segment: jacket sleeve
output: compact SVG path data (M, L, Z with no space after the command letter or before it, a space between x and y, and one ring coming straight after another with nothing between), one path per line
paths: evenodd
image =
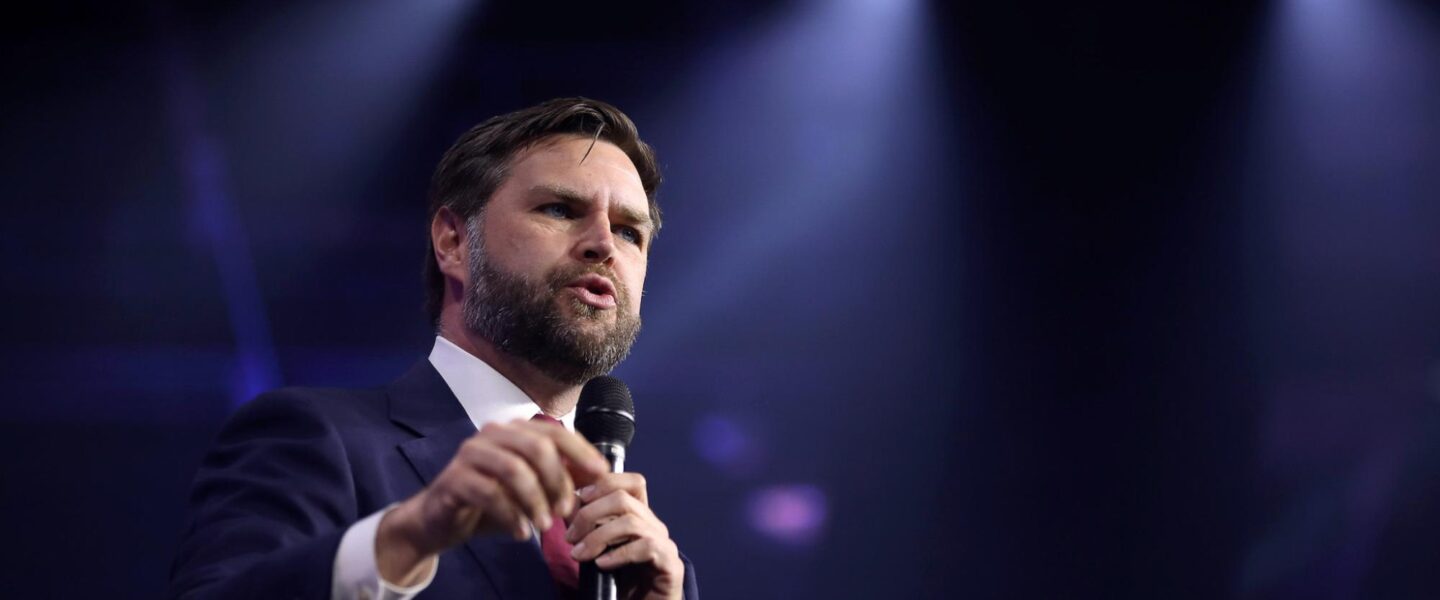
M216 443L199 467L188 503L188 516L171 574L171 598L286 598L329 599L334 557L345 529L357 519L354 482L344 446L332 423L314 408L302 392L282 390L262 395L241 408L224 426Z
M682 587L684 600L698 600L699 596L697 579L693 563L681 552L680 557L684 565L685 570Z

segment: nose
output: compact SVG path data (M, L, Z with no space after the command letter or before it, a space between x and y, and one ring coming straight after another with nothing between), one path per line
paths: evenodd
M576 258L585 263L608 264L612 261L615 251L615 242L608 218L602 214L597 214L587 222L581 231L575 247Z

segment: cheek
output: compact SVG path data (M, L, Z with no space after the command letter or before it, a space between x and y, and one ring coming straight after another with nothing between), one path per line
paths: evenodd
M555 263L560 253L552 247L556 245L546 236L532 231L518 230L509 230L501 233L494 238L486 238L497 242L486 247L491 249L491 258L513 272L533 275L542 272ZM497 252L496 247L503 249Z
M645 275L645 271L643 267L638 271L638 274L628 277L626 283L630 291L632 309L634 313L638 314L643 296L643 290Z

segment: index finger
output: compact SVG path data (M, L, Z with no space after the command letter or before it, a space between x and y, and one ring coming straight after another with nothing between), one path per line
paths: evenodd
M598 478L593 485L584 487L579 491L582 501L587 503L609 495L617 491L623 491L638 500L643 504L648 506L648 500L647 483L644 476L637 472L626 472L622 473L607 473Z
M609 463L594 447L578 434L560 427L541 427L542 432L551 438L560 454L565 460L566 468L578 485L587 485L611 470Z

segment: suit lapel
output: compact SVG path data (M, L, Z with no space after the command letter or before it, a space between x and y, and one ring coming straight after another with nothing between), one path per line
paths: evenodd
M416 434L416 438L398 445L398 449L426 486L448 465L461 443L475 433L475 428L458 401L428 360L422 360L388 388L391 420ZM556 590L538 546L529 540L517 541L500 535L471 538L465 545L469 554L478 564L492 585L497 598L556 597Z

